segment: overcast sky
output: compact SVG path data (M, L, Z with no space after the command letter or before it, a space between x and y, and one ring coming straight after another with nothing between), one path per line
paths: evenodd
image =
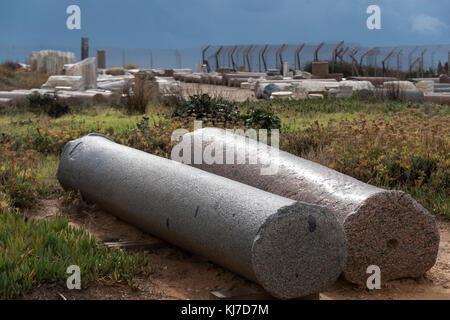
M450 0L227 0L0 0L0 45L50 45L79 46L80 36L88 36L91 42L98 46L133 48L191 48L209 44L230 44L294 43L305 42L313 44L323 41L335 42L343 39L347 42L370 46L385 46L431 44L450 44ZM366 26L367 15L365 10L371 3L381 6L381 30L368 30ZM81 7L81 30L68 30L66 26L67 17L66 8L74 3Z

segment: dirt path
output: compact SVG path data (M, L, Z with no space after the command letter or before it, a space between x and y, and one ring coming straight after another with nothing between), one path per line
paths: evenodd
M237 275L206 260L170 245L148 253L155 266L155 272L148 277L136 280L137 289L131 289L127 284L116 284L100 283L82 291L70 291L66 289L47 286L41 287L23 298L28 299L62 299L62 295L68 299L210 299L210 290L226 290L249 288L260 290L258 286ZM380 290L370 291L340 280L328 290L320 294L320 300L363 299L443 299L450 300L450 222L439 221L438 225L441 235L440 249L437 262L434 267L423 276L417 279L405 279L389 282ZM71 225L83 228L95 235L101 241L139 241L153 239L150 235L144 233L130 225L96 208L78 207L71 210L67 215ZM60 211L60 200L45 200L39 210L24 213L29 217L36 219L47 219Z

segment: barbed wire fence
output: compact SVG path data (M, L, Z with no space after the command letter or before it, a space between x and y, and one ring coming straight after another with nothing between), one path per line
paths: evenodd
M424 76L430 76L435 74L439 71L449 73L448 62L450 58L450 45L379 47L367 47L352 43L341 42L312 44L301 43L295 44L261 44L210 46L201 48L179 49L116 48L93 45L89 47L89 56L97 56L97 50L105 50L107 67L118 66L135 65L141 68L159 68L163 69L188 68L195 70L195 65L199 62L205 63L210 71L216 71L220 69L228 69L255 72L264 72L270 69L280 69L283 63L287 61L292 70L308 70L312 61L330 61L331 72L339 72L339 66L346 65L351 71L351 75L368 76L392 76L402 72ZM48 50L57 50L74 52L79 60L81 53L81 47L60 46L0 45L0 62L10 61L27 62L31 51Z
M332 72L335 66L345 64L352 68L353 75L368 76L381 76L394 75L399 72L416 73L423 76L433 74L444 69L449 70L444 66L448 63L450 56L450 45L420 46L376 47L364 47L357 44L347 44L340 42L338 43L323 43L315 45L301 43L297 45L290 44L272 45L212 46L208 48L206 62L212 71L222 68L230 68L230 69L262 72L272 69L279 69L284 62L288 62L291 68L297 70L306 70L312 61L330 61Z

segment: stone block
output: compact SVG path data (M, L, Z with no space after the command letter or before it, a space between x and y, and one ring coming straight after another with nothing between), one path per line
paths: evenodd
M84 81L82 76L50 76L46 83L41 87L44 89L54 89L58 87L66 87L70 88L69 90L77 91L81 91L84 90L85 86Z
M85 89L97 89L97 69L96 58L88 58L75 64L66 70L66 75L71 76L82 76L84 81Z
M42 71L50 75L62 75L63 71L64 65L67 64L75 63L76 59L74 53L70 52L66 52L50 50L42 50L44 51L30 52L30 59L31 69L34 71Z

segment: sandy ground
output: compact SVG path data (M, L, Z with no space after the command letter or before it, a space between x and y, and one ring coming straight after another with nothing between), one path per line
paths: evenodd
M81 291L70 291L64 288L51 286L44 286L35 290L22 298L27 299L210 299L210 291L217 290L250 289L261 293L261 288L255 284L202 258L167 244L162 248L148 253L156 269L149 277L136 279L137 288L133 289L125 284L117 284L99 283ZM320 293L320 300L371 299L441 299L450 300L450 221L438 221L441 237L440 248L437 262L434 267L421 277L416 279L403 279L389 282L380 289L371 291L348 283L341 279L325 292ZM74 207L67 214L71 225L82 228L93 234L101 241L140 241L154 239L149 235L95 207ZM24 213L27 217L35 219L48 219L60 210L60 200L45 200L38 210Z

